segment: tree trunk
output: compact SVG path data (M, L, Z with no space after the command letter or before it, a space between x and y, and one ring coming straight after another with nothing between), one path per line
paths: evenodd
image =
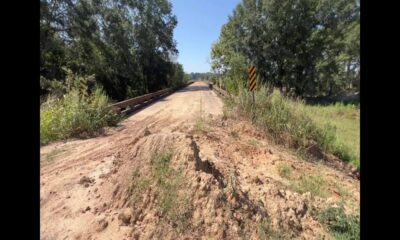
M347 65L346 80L347 81L349 82L349 89L352 89L352 79L350 79L350 60L348 60Z
M331 81L329 84L329 89L328 96L331 96L332 94L333 88L333 84Z

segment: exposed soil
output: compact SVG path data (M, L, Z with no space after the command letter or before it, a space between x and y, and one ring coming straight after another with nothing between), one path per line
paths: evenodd
M222 102L204 83L196 82L132 115L115 128L106 129L104 136L89 139L58 142L41 148L41 197L40 201L41 221L41 239L224 239L262 239L266 236L278 235L288 239L331 239L326 230L316 219L312 212L345 200L348 213L356 210L359 204L359 181L325 164L304 161L286 149L276 146L247 122L228 120L222 116ZM152 164L152 154L168 150L173 153L169 166L177 175L164 181L168 183L181 179L174 189L177 202L170 203L177 208L168 209L162 205L163 193L167 193L155 179ZM298 194L292 186L303 176L317 173L324 178L324 196L315 196L309 192ZM279 168L283 163L291 168L291 179L280 176ZM204 117L207 127L203 132L195 127L200 115Z

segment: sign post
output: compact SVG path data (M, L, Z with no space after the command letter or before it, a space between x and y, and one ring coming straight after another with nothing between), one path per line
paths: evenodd
M83 78L82 78L80 82L80 90L82 94L84 97L88 97L88 86L87 79Z
M254 123L255 117L255 97L254 92L256 89L256 68L253 64L253 66L250 66L249 71L249 89L252 93L253 103L253 109L252 120Z

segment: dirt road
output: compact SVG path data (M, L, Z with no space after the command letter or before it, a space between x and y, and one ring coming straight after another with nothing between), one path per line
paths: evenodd
M118 127L107 129L103 135L95 138L54 143L41 148L41 198L40 203L41 239L225 239L262 239L266 236L285 235L287 239L326 239L330 236L312 213L310 209L322 209L343 199L347 204L346 211L352 212L359 203L359 182L338 171L319 163L307 162L281 147L275 145L262 133L245 121L223 118L223 103L205 83L197 82L154 103L122 121ZM167 149L172 157L156 158L154 154ZM318 178L317 192L312 180ZM305 176L317 176L304 182Z
M101 177L116 170L114 162L117 155L123 154L141 138L145 135L147 131L167 134L182 129L189 128L193 122L200 114L207 115L221 115L223 103L214 92L209 89L207 84L200 82L195 82L187 87L154 103L131 116L120 123L118 127L107 130L104 136L89 139L55 143L41 148L41 229L42 239L62 239L66 236L70 236L69 232L79 232L86 228L92 217L88 214L80 214L89 206L94 206L104 204L110 204L95 189L104 184ZM81 187L86 184L76 184L84 176L96 180L92 183L88 182L89 187ZM119 235L114 238L119 239ZM90 209L93 211L95 207Z

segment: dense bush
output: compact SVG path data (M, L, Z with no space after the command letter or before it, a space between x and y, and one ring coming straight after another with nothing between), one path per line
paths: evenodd
M115 125L120 117L116 114L112 109L108 108L109 102L108 98L100 88L97 88L92 95L85 97L81 96L78 91L72 90L66 94L62 98L48 97L46 102L42 104L40 114L40 140L41 144L46 144L51 141L69 138L75 136L79 136L84 133L89 134L94 134L104 126Z

